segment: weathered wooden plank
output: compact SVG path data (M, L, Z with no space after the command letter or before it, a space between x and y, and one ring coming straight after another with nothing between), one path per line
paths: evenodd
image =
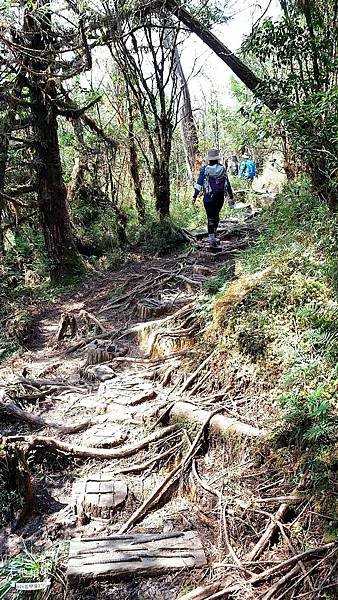
M79 578L90 578L103 577L111 579L118 579L128 575L138 575L147 574L147 576L172 570L205 566L207 562L200 538L196 532L190 531L188 532L176 532L169 534L150 534L118 535L105 538L99 538L77 539L71 540L67 573L70 582Z
M160 534L156 536L153 535L135 534L135 536L121 535L103 539L99 538L86 541L82 539L76 540L72 540L70 551L70 555L73 550L78 554L89 551L93 553L105 551L109 552L115 550L132 551L145 549L150 550L169 550L173 548L178 549L192 549L199 547L195 532L175 533L165 537Z

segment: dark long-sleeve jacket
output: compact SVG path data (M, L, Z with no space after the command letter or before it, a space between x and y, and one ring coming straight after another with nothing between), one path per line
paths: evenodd
M224 190L228 195L230 199L233 199L233 193L229 179L227 175L226 170L224 166L219 164L213 165L204 165L201 169L195 187L194 197L196 198L202 189L203 188L205 202L212 201L212 192L209 185L208 180L208 175L212 177L220 177L224 176L225 179L224 184Z

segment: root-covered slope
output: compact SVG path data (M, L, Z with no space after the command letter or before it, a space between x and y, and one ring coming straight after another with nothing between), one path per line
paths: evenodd
M314 204L304 217L290 195L255 222L249 212L223 225L221 253L209 254L201 241L183 255L134 263L55 308L49 319L45 310L34 352L15 357L2 371L2 447L1 480L12 509L3 512L2 550L10 557L20 552L22 536L32 544L35 552L49 547L49 555L41 563L50 566L56 547L62 546L61 564L68 565L68 540L72 539L67 598L145 598L198 600L205 598L292 598L301 593L314 600L330 597L335 559L333 486L334 456L334 407L337 307L330 271L330 225ZM63 596L51 567L54 594ZM77 583L82 577L91 581L88 593ZM125 534L136 536L129 549ZM137 538L137 534L154 534L154 538ZM119 581L129 568L129 581ZM90 540L90 551L79 539ZM5 565L2 580L10 580ZM189 539L197 539L194 553Z

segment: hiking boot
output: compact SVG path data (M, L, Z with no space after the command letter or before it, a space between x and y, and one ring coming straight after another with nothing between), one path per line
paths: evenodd
M218 244L216 240L215 234L209 234L208 238L208 242L209 246L213 248L217 248L218 246Z

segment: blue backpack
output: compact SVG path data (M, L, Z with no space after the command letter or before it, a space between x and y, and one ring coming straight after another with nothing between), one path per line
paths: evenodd
M255 163L251 160L250 159L246 161L246 174L248 178L253 178L255 175L256 171L255 167Z

